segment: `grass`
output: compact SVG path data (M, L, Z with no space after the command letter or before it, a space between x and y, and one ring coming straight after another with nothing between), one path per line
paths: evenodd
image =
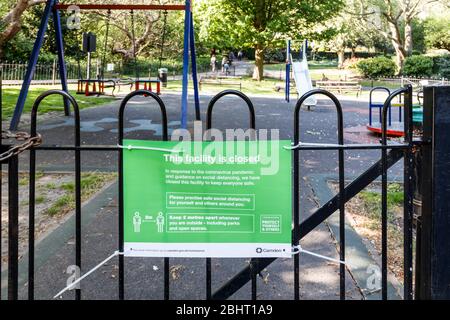
M35 199L35 203L37 204L41 204L45 202L46 198L43 196L37 196Z
M20 178L19 182L19 186L24 186L28 184L28 178L26 177L22 178Z
M91 197L97 192L108 182L115 178L116 174L92 172L87 173L82 173L81 180L81 200L85 201ZM46 214L52 216L62 214L74 209L75 203L75 184L76 183L72 182L60 184L60 188L67 192L56 200L54 204L49 208L47 209Z
M284 85L283 81L273 78L265 78L265 80L258 82L247 76L242 78L242 92L246 94L265 95L270 95L272 96L277 93L274 89L277 84ZM200 93L207 91L213 91L218 92L222 91L226 89L234 89L239 90L239 85L217 85L203 84ZM182 87L181 85L181 81L169 81L166 91L180 91ZM188 89L193 89L191 82ZM282 89L279 94L282 95L283 93ZM239 83L239 80L234 81Z
M56 185L55 183L47 183L45 186L46 189L51 190L55 190L57 186Z
M51 207L47 209L46 214L50 216L54 216L59 214L65 212L67 207L71 207L71 205L73 202L73 196L69 195L65 195L61 197L60 197Z
M309 68L310 70L323 69L337 69L337 62L329 61L320 62L314 61L310 61L308 62ZM267 71L276 71L285 70L286 64L284 63L277 63L273 64L265 64L263 68Z
M397 89L400 87L399 85L392 82L387 81L383 81L375 80L374 81L368 80L363 80L360 82L363 87L376 87L380 86L381 87L385 87L389 89Z
M3 117L8 118L12 116L20 92L20 88L3 87L3 103L2 107L3 111ZM83 95L75 95L75 91L69 91L76 99L81 109L87 108L107 103L113 101L114 98L110 97L97 97L95 96L87 97ZM47 113L53 111L63 111L63 100L61 96L53 95L44 99L39 108L39 113ZM30 113L34 101L43 93L49 90L51 87L32 87L29 92L27 99L25 103L24 112L25 114Z
M369 218L374 220L375 222L374 228L378 228L378 222L381 218L381 193L373 191L363 191L359 195L363 203ZM388 222L394 224L396 219L395 212L402 208L403 204L404 194L402 188L402 186L396 183L388 184L387 196Z

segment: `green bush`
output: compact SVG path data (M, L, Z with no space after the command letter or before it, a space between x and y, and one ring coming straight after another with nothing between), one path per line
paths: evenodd
M433 58L421 55L414 55L405 59L403 71L403 75L409 76L420 77L430 77L433 73Z
M367 78L390 77L395 75L396 71L396 65L394 61L390 58L381 56L381 57L370 58L359 61L356 66L358 70L363 76Z
M267 49L264 53L264 60L269 63L272 62L283 62L286 60L284 54L279 50L271 49Z
M440 56L437 56L433 58L434 62L433 72L436 76L443 77L449 79L450 77L450 55L444 55Z

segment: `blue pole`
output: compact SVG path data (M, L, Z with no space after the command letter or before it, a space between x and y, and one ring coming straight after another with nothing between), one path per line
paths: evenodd
M196 57L195 38L193 15L191 12L190 21L190 47L191 53L192 73L194 90L195 106L196 119L197 121L201 121L200 105L199 92L198 84L197 65Z
M287 45L286 56L287 54L286 61L286 75L285 94L285 98L288 103L290 102L290 70L291 64L290 60L291 50L291 40L287 40Z
M304 50L303 57L304 58L306 57L307 58L308 41L309 40L305 40Z
M39 30L37 36L30 58L27 69L22 86L21 90L10 125L10 130L17 130L24 107L27 96L32 79L33 78L38 59L39 53L42 46L44 40L44 36L48 25L48 21L55 3L55 0L48 0L45 7Z
M286 100L289 104L290 100L290 64L287 64L286 67L286 86L285 90L286 96Z
M187 129L187 124L188 102L188 88L189 78L188 80L189 72L189 58L190 30L191 22L190 24L191 13L190 0L186 0L185 11L185 16L184 39L184 43L183 66L182 93L181 110L181 128Z
M59 10L53 10L53 19L55 30L56 44L58 55L59 71L62 88L65 92L69 93L67 83L67 74L64 56L64 46L60 14ZM70 105L68 99L64 97L64 110L66 116L70 116ZM59 1L55 0L55 4Z

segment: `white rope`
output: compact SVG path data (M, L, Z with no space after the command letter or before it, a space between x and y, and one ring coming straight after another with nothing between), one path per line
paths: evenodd
M85 274L75 281L62 290L52 298L55 299L61 296L67 291L72 289L79 283L97 270L108 262L115 257L120 255L124 255L124 253L120 253L119 251L115 251L113 254L100 263Z
M325 256L306 250L301 247L301 245L297 245L299 246L293 246L293 255L296 255L302 253L312 256L317 257L317 258L333 262L339 264L341 264L349 266L347 262L332 258Z
M150 147L132 146L134 145L123 146L119 144L117 146L122 149L133 150L139 150L156 151L167 152L176 153L180 153L183 151L171 149L158 148Z

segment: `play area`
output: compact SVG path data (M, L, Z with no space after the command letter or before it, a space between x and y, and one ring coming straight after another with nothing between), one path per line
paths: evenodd
M16 72L17 64L0 62L1 165L0 198L0 300L251 300L403 300L448 298L448 252L450 216L443 214L450 206L443 185L450 179L448 167L450 153L448 103L450 88L445 77L439 79L370 77L354 71L377 58L362 44L344 52L330 39L324 44L296 30L275 30L266 49L259 37L241 40L229 29L230 40L217 37L234 17L225 14L235 7L232 2L154 1L70 1L48 0L39 8L38 23L25 67ZM233 14L242 18L235 26L243 37L252 37L239 29L252 18L241 8ZM335 4L321 5L316 14L324 21L333 15ZM49 55L49 46L54 55L49 71L41 67ZM271 8L281 21L293 18ZM219 18L206 15L215 10L222 13ZM268 305L263 304L259 312L269 312ZM42 68L48 76L41 80Z
M392 91L385 87L375 87L370 91L369 106L369 123L366 128L373 133L381 135L383 130L382 118L383 116L382 111L385 103L379 103L375 102L373 97L375 92L384 92L388 98ZM387 112L388 111L386 127L386 132L388 136L395 137L404 137L404 121L403 117L404 111L404 103L401 102L401 96L399 96L398 102L394 103L390 102ZM423 99L423 90L416 93L417 104L413 104L413 123L419 129L423 123L423 107L421 103ZM377 109L378 115L374 121L373 109ZM393 120L393 114L398 113L398 118L395 114Z

